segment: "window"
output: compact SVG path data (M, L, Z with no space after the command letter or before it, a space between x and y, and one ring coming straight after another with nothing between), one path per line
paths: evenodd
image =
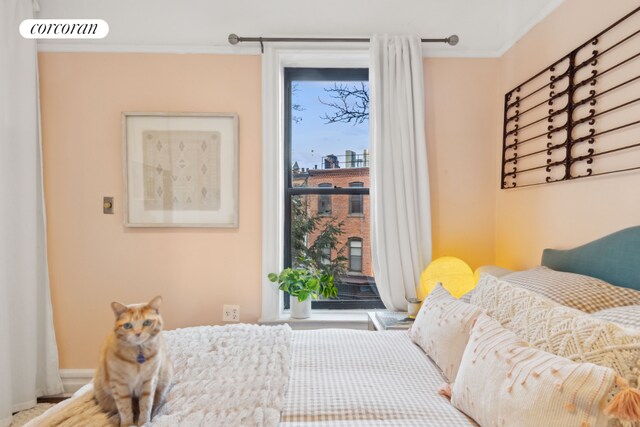
M325 248L321 248L321 264L326 266L330 264L331 262L331 248L329 247L323 247Z
M362 249L363 243L361 239L353 238L349 240L349 253L348 257L349 261L349 272L362 272Z
M364 211L363 210L363 195L356 195L358 194L349 196L349 215L362 215ZM364 187L364 182L351 182L348 187L356 188L360 188Z
M285 178L284 189L285 217L284 230L284 265L294 267L311 264L321 272L333 275L338 291L338 299L319 299L312 302L312 308L348 309L361 308L383 308L372 272L369 248L363 246L364 239L368 238L370 226L368 216L363 216L365 203L369 195L369 175L368 70L364 68L288 68L284 67L284 174ZM284 294L284 307L288 308L289 296Z
M318 197L318 215L325 216L330 216L332 212L331 199L331 195L320 194ZM330 183L320 183L317 187L324 188L330 188L334 186Z

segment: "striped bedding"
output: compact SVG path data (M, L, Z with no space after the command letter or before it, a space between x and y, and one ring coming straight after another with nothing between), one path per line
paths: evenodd
M451 406L450 402L437 394L437 389L445 380L439 369L424 353L419 347L412 343L406 331L391 331L379 332L348 330L326 329L310 331L293 331L288 389L280 423L281 427L342 426L404 426L409 427L424 426L437 427L476 426L474 422Z

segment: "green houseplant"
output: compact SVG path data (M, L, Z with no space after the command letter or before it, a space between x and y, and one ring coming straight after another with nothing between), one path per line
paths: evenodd
M310 316L311 304L311 299L316 299L322 296L326 298L333 298L337 296L338 290L334 283L334 276L330 274L320 273L312 266L307 264L304 268L285 268L280 274L270 273L268 277L270 281L278 284L279 289L291 295L291 317L298 318L307 318Z

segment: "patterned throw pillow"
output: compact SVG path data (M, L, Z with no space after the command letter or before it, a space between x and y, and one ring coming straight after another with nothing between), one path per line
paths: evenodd
M470 303L478 306L484 309L488 315L502 324L503 326L508 327L509 323L518 312L535 308L547 309L560 305L546 298L485 273L482 273L471 298Z
M615 307L640 304L640 291L612 285L599 279L578 274L555 271L545 267L541 266L529 270L511 273L501 277L501 279L518 286L544 296L560 304L589 313Z
M471 333L469 343L464 353L458 375L452 387L451 401L454 406L468 415L483 426L507 426L516 425L522 427L555 426L579 426L602 427L607 425L607 417L604 413L602 403L614 384L615 374L611 369L588 363L577 363L532 347L485 315L481 315L478 319Z
M627 330L613 323L596 318L583 312L556 304L543 297L491 276L483 275L478 284L471 303L484 309L488 315L532 345L545 351L577 361L588 362L610 367L633 384L637 383L637 377L640 372L640 332Z
M589 362L612 368L621 376L627 379L635 388L640 372L640 331L634 332L625 329L613 323L605 321L583 314L578 314L573 310L560 306L549 309L537 310L526 310L519 313L511 320L509 329L535 347L575 361Z
M458 301L442 285L437 284L433 291L429 294L420 310L410 331L410 336L440 368L449 381L454 382L462 356L468 341L471 328L478 316L482 313L482 309L475 306Z
M640 329L640 305L630 305L632 306L617 307L592 313L592 316L609 322L612 322L627 328L631 328Z
M640 331L627 330L613 323L604 321L577 310L558 305L543 297L490 276L482 275L471 302L486 310L487 314L534 347L577 362L588 362L611 368L620 376L627 379L633 387L637 387L640 373Z

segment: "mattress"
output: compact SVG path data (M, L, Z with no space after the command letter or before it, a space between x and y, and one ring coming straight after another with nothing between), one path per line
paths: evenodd
M449 400L437 394L437 388L446 381L439 368L410 340L406 331L366 331L325 329L308 331L293 331L288 389L280 423L282 427L303 426L426 426L433 427L476 426L475 422L451 406Z

